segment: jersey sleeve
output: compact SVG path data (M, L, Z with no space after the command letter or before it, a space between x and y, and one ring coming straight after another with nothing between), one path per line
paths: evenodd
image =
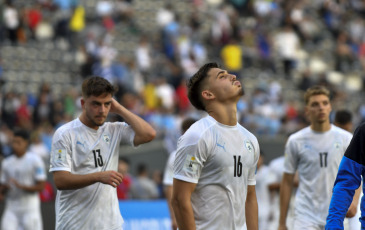
M248 174L248 185L256 185L256 179L255 177L257 169L257 165L259 158L260 154L260 150L259 145L257 141L257 139L255 139L254 144L255 153L255 157L253 166L249 169Z
M202 138L196 133L187 133L182 136L178 143L178 147L174 163L174 178L184 181L192 183L198 183L204 164L207 159L207 145L206 140Z
M340 164L337 176L335 182L327 219L326 229L343 229L343 221L349 207L351 203L356 189L360 186L361 182L361 176L365 169L365 147L363 143L365 136L365 128L364 123L357 128L351 141Z
M57 171L67 171L71 172L72 158L72 152L71 143L72 143L69 136L66 132L62 132L62 133L56 131L52 141L51 153L50 166L50 172Z
M34 161L34 177L36 181L44 181L48 178L47 177L45 170L45 166L43 161L40 157L36 156L34 157L36 157Z
M163 180L163 184L166 186L172 186L173 184L173 174L174 174L173 170L173 166L175 157L175 153L171 153L166 164L164 172Z
M4 159L1 163L0 178L0 184L7 184L8 180L8 176L5 170L5 161Z
M120 143L123 144L129 145L135 147L134 145L134 141L135 133L131 126L124 122L116 122L117 125L118 123L118 127L119 133Z
M292 138L289 138L285 146L285 153L284 168L284 172L286 173L293 174L295 173L297 169L298 157L298 153L296 145Z

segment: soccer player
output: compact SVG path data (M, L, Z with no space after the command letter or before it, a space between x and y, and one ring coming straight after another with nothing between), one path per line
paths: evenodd
M362 124L357 130L356 130L352 140L341 162L335 183L327 219L326 229L344 229L344 218L349 216L349 211L352 210L353 217L349 219L349 225L350 229L364 229L365 225L361 218L359 222L361 203L357 205L360 207L354 208L354 203L358 201L361 190L361 171L363 167L360 158L361 150L360 137ZM350 112L346 110L336 112L334 124L345 129L352 130L352 116ZM337 206L341 204L341 207Z
M310 122L310 126L303 129L291 135L286 143L284 171L280 192L280 209L279 230L287 229L286 224L287 213L290 201L290 195L292 190L294 174L298 170L299 182L299 186L296 195L294 221L293 226L295 230L324 229L328 209L332 193L333 185L340 162L347 147L351 139L352 134L331 124L329 117L331 111L330 94L328 90L321 86L315 86L308 89L304 95L305 105L305 112Z
M351 112L347 110L340 110L335 113L334 124L335 125L343 129L349 131L347 132L351 132L353 131L353 127L352 116Z
M260 152L257 138L237 122L237 102L244 93L241 83L235 76L222 69L215 63L209 63L202 66L194 76L188 81L188 96L190 101L197 109L206 111L208 115L193 124L179 140L174 166L173 196L172 203L179 230L204 229L244 229L246 223L249 230L258 230L258 207L255 190L255 171Z
M155 131L148 123L125 108L112 97L116 89L106 79L99 77L91 77L83 81L82 88L82 112L79 117L56 130L52 140L51 165L50 170L53 174L55 184L58 190L56 200L56 230L85 229L85 230L98 229L118 230L122 229L123 220L120 213L117 196L116 188L122 181L122 174L117 172L119 153L119 148L121 143L137 146L150 141L155 137ZM126 122L105 122L109 112L119 114Z
M176 150L172 152L171 152L167 161L167 163L165 168L163 180L165 197L167 198L170 213L172 228L174 230L178 229L177 228L177 224L175 216L173 212L173 210L171 202L172 197L173 181L173 167L175 159L176 151ZM187 131L190 126L196 122L196 120L192 118L188 118L184 119L181 125L182 134L183 134Z
M41 158L37 155L27 151L29 144L29 133L23 130L18 130L14 132L14 136L12 142L12 149L14 154L8 157L3 160L1 169L0 192L0 201L3 197L4 191L6 200L5 207L1 222L1 229L4 230L20 229L29 230L42 230L43 228L41 213L39 193L44 188L46 179L45 167Z

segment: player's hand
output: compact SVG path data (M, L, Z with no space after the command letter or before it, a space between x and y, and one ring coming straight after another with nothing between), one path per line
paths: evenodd
M279 225L278 230L287 230L287 229L286 225Z
M356 205L352 203L351 204L347 212L346 216L347 218L351 218L355 216L357 212L357 205Z
M112 113L117 113L121 106L122 105L113 98L112 99L110 111Z
M22 189L22 187L18 182L18 181L12 178L9 180L9 183L14 185L16 187Z
M175 219L174 220L173 219L171 223L172 227L172 230L177 230L178 226L177 227L177 223Z
M121 173L114 171L103 171L105 172L101 172L100 175L99 181L104 184L108 184L114 187L117 187L121 182L122 184L123 176Z

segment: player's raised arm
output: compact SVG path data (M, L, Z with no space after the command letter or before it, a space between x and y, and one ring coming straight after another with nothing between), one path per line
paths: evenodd
M134 142L135 146L152 141L156 135L156 132L151 125L138 116L134 114L128 110L123 106L120 104L113 98L112 100L110 112L115 113L121 116L125 121L127 123L131 126L135 133Z

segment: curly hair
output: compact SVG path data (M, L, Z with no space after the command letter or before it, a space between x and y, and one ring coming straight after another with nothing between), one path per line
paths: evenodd
M196 109L205 111L205 106L203 102L202 101L201 93L203 84L202 84L205 79L207 78L209 70L213 68L219 68L218 64L216 63L207 63L200 68L189 80L187 84L188 92L188 97L191 103Z

